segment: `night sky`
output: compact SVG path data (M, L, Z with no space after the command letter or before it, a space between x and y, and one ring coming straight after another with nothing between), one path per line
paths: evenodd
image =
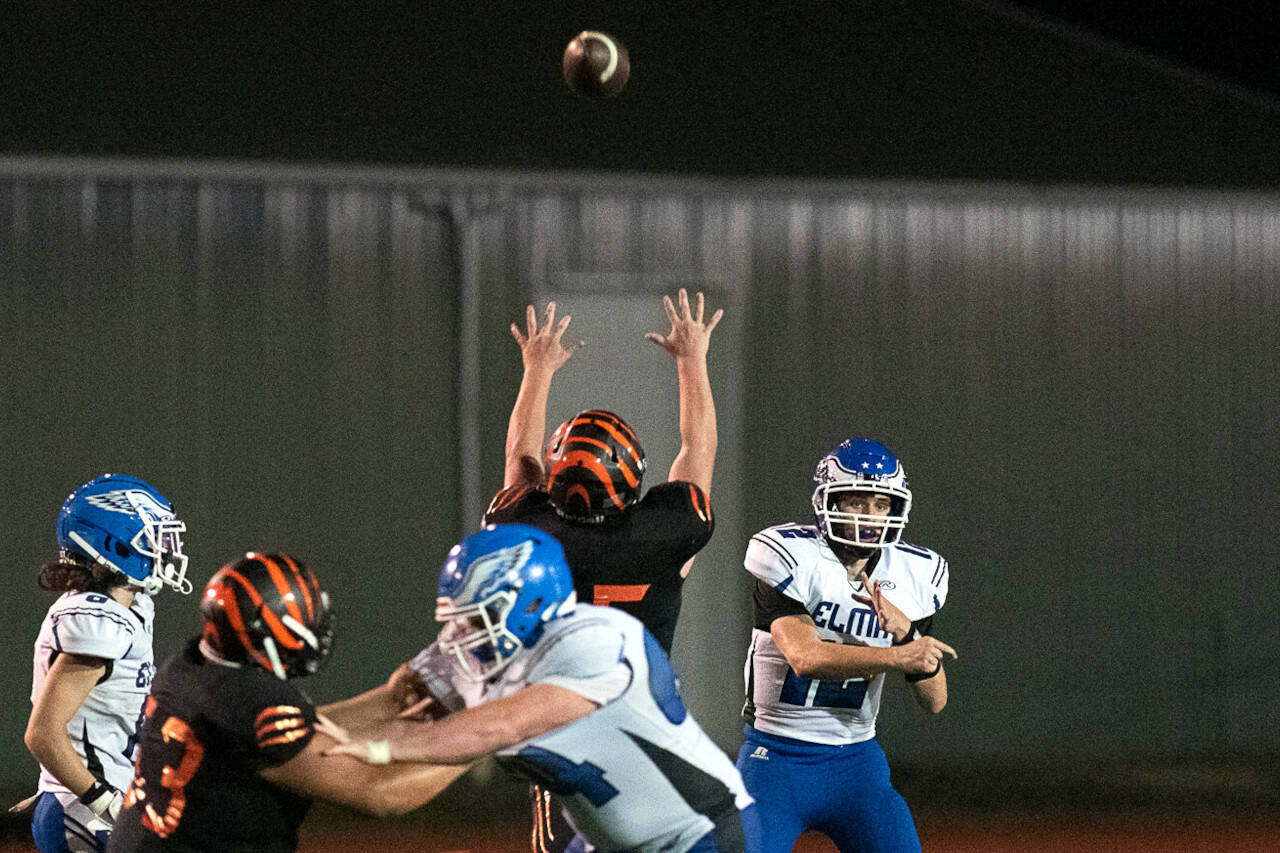
M853 3L660 3L434 2L288 3L235 0L208 4L136 3L10 1L3 38L5 95L0 102L0 153L146 157L193 157L362 164L857 178L1272 187L1280 182L1280 99L1274 51L1265 26L1200 3L1168 2L1162 15L1141 14L1142 5L1031 0L1015 15L1008 3L876 0ZM618 99L602 104L576 99L560 81L559 56L568 39L583 28L608 30L628 44L633 78ZM1046 27L1026 22L1031 9L1071 21ZM1084 42L1070 35L1078 27L1094 28Z

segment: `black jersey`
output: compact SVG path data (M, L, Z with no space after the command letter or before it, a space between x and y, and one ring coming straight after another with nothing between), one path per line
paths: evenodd
M310 800L266 782L257 771L284 763L302 751L314 735L316 709L296 686L254 666L234 668L206 660L194 638L180 654L166 663L153 682L141 734L134 778L110 841L110 852L145 851L291 853L297 849L299 826L310 807Z
M615 606L635 616L648 628L669 655L681 604L682 566L708 542L715 524L707 496L696 484L676 481L654 486L638 502L616 517L596 524L568 521L556 513L545 490L525 487L506 489L496 494L485 516L485 523L525 523L552 534L562 543L580 601L593 604Z

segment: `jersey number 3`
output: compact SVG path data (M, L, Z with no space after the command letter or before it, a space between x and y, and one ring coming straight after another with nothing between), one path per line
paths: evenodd
M169 716L160 728L163 743L175 745L167 753L167 760L161 771L160 786L168 790L168 802L162 813L158 811L146 779L139 774L133 781L125 798L124 806L141 805L143 812L141 820L143 826L162 838L168 837L178 826L186 805L185 788L196 772L203 758L204 747L187 723L177 717ZM155 702L149 698L147 708L148 718L154 710Z

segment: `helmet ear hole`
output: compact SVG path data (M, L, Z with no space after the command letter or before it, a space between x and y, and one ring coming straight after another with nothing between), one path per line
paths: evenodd
M131 555L131 551L125 543L118 539L113 540L112 549L119 557L127 557Z

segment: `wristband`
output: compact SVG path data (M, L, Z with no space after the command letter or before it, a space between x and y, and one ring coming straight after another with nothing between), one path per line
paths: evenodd
M890 643L894 646L899 646L906 645L921 637L922 636L917 628L913 627L907 634L906 634L902 640L892 639Z
M383 740L371 741L367 742L367 757L368 763L375 765L383 765L391 763L392 759L390 740L384 739Z
M929 673L913 673L904 675L907 682L914 683L930 679L938 675L942 669L942 661L940 659L935 670Z
M80 802L90 809L95 815L100 816L108 810L114 798L118 793L117 789L101 780L94 782L79 798Z

